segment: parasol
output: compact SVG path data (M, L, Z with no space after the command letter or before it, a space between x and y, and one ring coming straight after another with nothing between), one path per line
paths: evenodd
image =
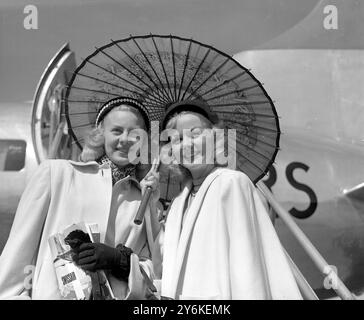
M278 151L280 134L278 117L273 102L259 81L253 76L251 72L228 55L212 47L193 40L170 35L131 36L125 39L111 42L99 48L84 60L73 74L66 95L66 115L71 134L78 146L82 149L84 133L94 126L97 113L101 105L111 99L121 96L135 98L146 106L151 120L162 121L169 106L184 101L203 101L218 118L224 129L236 129L236 169L244 172L255 183L267 173ZM179 183L168 176L161 176L161 196L166 200L171 199L180 188Z

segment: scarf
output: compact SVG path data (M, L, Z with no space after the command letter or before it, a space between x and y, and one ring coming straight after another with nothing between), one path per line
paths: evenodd
M136 166L132 164L128 164L128 165L124 167L120 167L115 164L105 155L100 158L96 161L100 164L107 164L110 166L112 174L112 183L113 185L118 181L128 176L132 177L132 178L136 179Z

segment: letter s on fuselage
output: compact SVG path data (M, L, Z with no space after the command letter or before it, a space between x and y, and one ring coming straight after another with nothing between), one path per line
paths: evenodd
M298 181L294 178L293 173L296 169L302 169L307 173L309 169L309 166L301 162L291 162L286 166L285 172L286 178L290 186L297 190L302 191L308 195L309 199L309 206L304 210L299 210L294 207L288 210L290 214L296 218L305 219L313 215L317 208L318 200L316 194L312 188L305 184ZM277 171L274 166L270 166L269 175L267 179L263 181L272 192L272 188L277 181Z

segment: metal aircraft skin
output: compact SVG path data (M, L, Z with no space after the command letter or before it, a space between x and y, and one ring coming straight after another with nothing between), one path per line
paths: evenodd
M276 197L296 219L298 224L329 263L337 268L338 275L353 292L359 295L364 289L364 212L364 130L362 124L364 120L364 41L359 36L359 30L363 30L364 3L357 1L328 1L324 0L319 2L312 12L293 28L255 50L248 50L235 54L234 58L252 71L255 76L263 81L265 88L275 102L279 114L282 134L280 143L281 147L274 165L266 182ZM283 244L305 276L321 297L333 296L333 292L324 288L322 277L313 264L278 218L275 224ZM336 5L338 22L337 29L325 29L325 7Z
M279 152L274 166L264 180L276 197L291 214L299 225L330 264L335 266L341 279L354 293L359 294L364 290L364 147L364 130L361 121L364 117L364 90L364 44L355 30L363 30L360 20L364 13L364 5L356 1L312 1L309 7L301 8L303 16L278 37L266 40L262 37L260 46L243 47L233 56L261 80L274 101L279 115L282 133ZM22 83L18 97L13 101L8 93L2 91L0 108L0 253L5 244L19 200L26 184L41 160L48 158L50 121L49 111L59 85L64 85L67 80L66 71L71 71L76 65L75 59L68 46L63 46L41 76L38 61L37 69L40 74L27 84ZM334 291L325 289L322 276L278 217L275 224L280 238L286 249L321 298L334 296ZM329 14L324 10L329 4L338 7L339 30L326 30L323 26L323 20ZM35 36L41 52L43 68L63 43L48 45L39 37ZM90 49L89 41L82 46L71 46L79 60L79 51L84 56ZM69 21L69 23L59 26L59 30L71 29L78 21ZM107 42L112 36L105 38L108 30L102 30L97 40ZM72 35L73 40L86 34L87 29L82 27L78 34ZM197 32L196 39L210 43L205 35ZM51 9L38 5L39 13ZM117 25L115 21L107 25L110 30ZM61 10L71 10L73 5L69 4ZM180 33L172 28L165 33ZM298 8L304 2L293 1ZM0 50L0 62L5 61ZM104 9L116 11L114 3L111 9ZM7 67L0 63L0 70ZM94 6L98 6L98 1L93 1ZM55 30L50 30L50 34L56 34ZM1 75L0 84L5 83ZM128 35L119 30L119 34Z

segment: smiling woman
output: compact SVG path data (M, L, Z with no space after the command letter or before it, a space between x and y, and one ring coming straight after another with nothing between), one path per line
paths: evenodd
M183 138L172 140L172 153L177 164L189 173L181 193L174 198L169 208L159 239L162 249L154 255L155 265L158 257L164 262L158 272L161 279L161 295L168 298L177 299L219 300L242 299L301 299L302 297L274 228L269 218L266 206L262 200L257 189L245 173L219 166L213 161L208 161L206 143L202 141L202 131L213 128L215 118L205 113L202 103L180 103L176 109L171 106L172 115L166 114L165 128L175 128L181 137L184 131Z
M151 171L143 178L137 174L137 167L130 162L128 156L130 147L135 141L131 134L133 130L141 130L149 128L149 116L138 101L120 97L106 102L99 110L96 121L98 145L85 147L95 151L91 159L92 152L85 152L91 161L79 162L58 159L44 161L39 167L23 193L7 243L0 258L0 298L65 299L58 287L53 258L48 245L48 239L69 226L81 222L97 225L100 232L100 242L81 244L74 252L72 258L78 267L88 272L105 271L114 296L119 299L142 299L150 294L150 279L153 275L151 260L151 252L158 229L156 201L159 197L159 191L154 192L141 226L132 223L141 201L142 193L148 186L155 190L159 177ZM34 276L31 287L24 287L25 271L30 266L34 266ZM93 299L108 299L98 289L101 283L93 283Z
M81 160L85 162L99 159L101 157L106 153L110 160L117 165L124 166L137 159L130 159L132 154L128 151L138 142L134 133L138 130L144 138L140 145L147 148L145 136L146 134L147 125L139 110L132 106L123 104L113 108L108 114L104 115L102 119L98 119L98 126L91 131L86 139L84 148L81 154Z

